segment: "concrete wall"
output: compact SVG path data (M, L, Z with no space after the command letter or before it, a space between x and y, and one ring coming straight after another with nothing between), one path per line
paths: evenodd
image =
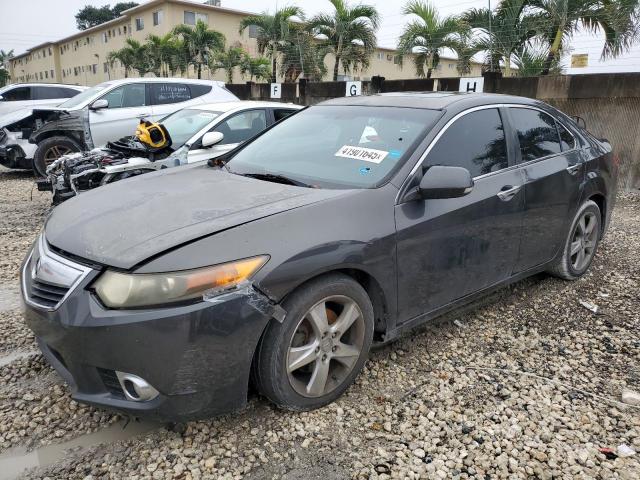
M498 78L486 77L485 82L485 91L523 96L540 99L554 106L569 115L576 115L585 119L588 130L598 138L606 138L612 145L620 160L620 189L640 188L640 73L617 73L615 74L601 74L521 78Z

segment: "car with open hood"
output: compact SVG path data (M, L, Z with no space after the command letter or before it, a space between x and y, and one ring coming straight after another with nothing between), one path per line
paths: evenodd
M62 156L47 167L46 178L37 181L39 191L53 191L53 204L58 204L65 200L83 192L127 178L167 168L214 159L230 151L285 117L300 110L301 106L276 102L238 101L200 105L182 109L166 117L156 124L141 120L137 135L110 142L102 148Z
M140 118L156 121L182 108L213 102L235 101L239 99L226 89L223 82L175 78L127 78L119 80L111 80L92 87L56 106L41 107L14 112L14 116L0 118L0 127L6 134L0 141L0 153L5 152L3 164L20 168L32 166L41 177L45 175L47 166L62 155L88 150L105 145L109 141L129 135L134 132ZM35 149L22 147L25 141L35 145Z
M581 277L588 269L610 221L615 199L618 163L609 144L592 136L562 113L544 103L519 97L484 94L406 93L335 99L303 110L273 126L218 161L155 172L101 187L56 206L23 264L21 278L26 320L47 360L63 376L77 401L170 421L204 417L236 410L246 404L250 384L279 407L300 411L321 407L338 398L353 382L363 366L372 343L390 342L406 330L468 303L504 285L545 270L570 281Z

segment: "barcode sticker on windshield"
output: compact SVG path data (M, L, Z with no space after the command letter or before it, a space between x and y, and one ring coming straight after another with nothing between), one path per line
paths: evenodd
M389 152L385 151L367 148L345 145L336 152L335 156L365 161L378 164L382 162Z

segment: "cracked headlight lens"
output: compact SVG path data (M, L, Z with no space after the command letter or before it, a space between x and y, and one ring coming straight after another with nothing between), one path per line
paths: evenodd
M154 274L127 274L108 270L103 273L93 285L95 292L104 305L110 308L132 308L165 306L176 303L182 303L202 297L203 293L210 289L232 288L242 282L251 278L268 260L269 256L263 255L198 269Z

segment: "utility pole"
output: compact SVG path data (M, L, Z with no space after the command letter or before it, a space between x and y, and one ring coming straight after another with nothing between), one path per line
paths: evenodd
M493 72L493 53L492 48L493 44L492 23L492 21L491 0L488 0L489 19L489 23L490 45L490 71Z

